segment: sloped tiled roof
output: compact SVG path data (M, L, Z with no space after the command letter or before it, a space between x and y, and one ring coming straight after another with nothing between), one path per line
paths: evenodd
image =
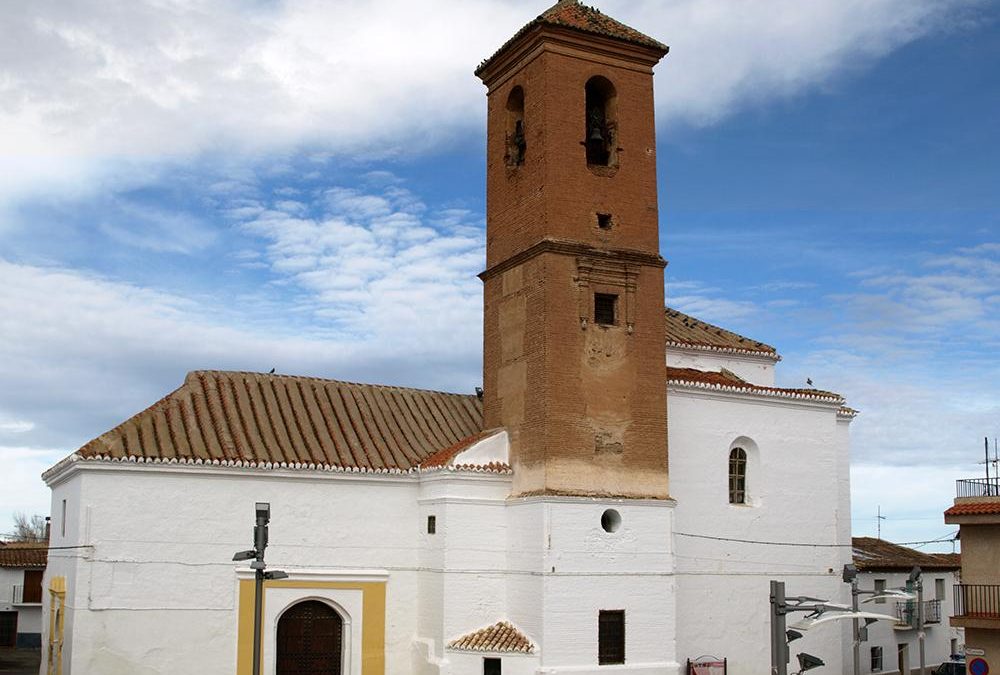
M944 512L945 516L984 515L993 515L1000 514L1000 499L995 501L962 503L954 505Z
M478 630L451 641L448 645L449 649L468 651L531 654L534 650L534 646L527 637L511 624L504 620L493 625Z
M959 569L961 560L957 555L933 554L925 553L876 538L868 537L854 537L852 540L854 565L860 570L890 570L909 571L915 566L919 566L923 569Z
M501 431L501 429L490 429L472 435L459 441L454 444L435 453L420 463L420 469L433 469L446 467L461 453L481 441ZM467 471L485 471L493 473L511 473L511 467L507 462L492 461L486 464L464 464L452 465L451 469Z
M672 345L701 347L716 350L763 355L777 358L777 350L772 346L738 334L668 307L665 311L667 343Z
M110 431L86 444L76 454L82 458L188 461L242 465L279 464L345 468L349 470L404 471L415 468L433 454L482 431L481 403L475 395L461 395L388 386L367 385L305 377L243 372L197 371L189 373L180 388Z
M43 542L37 543L27 543L17 542L0 545L0 567L11 568L44 568L47 563L47 544Z
M784 388L763 386L750 383L729 371L705 371L696 369L672 367L667 366L667 373L668 384L689 385L701 388L714 389L725 391L733 391L777 397L835 402L842 402L843 398L836 393L815 389Z
M961 568L961 554L957 553L933 553L932 555L944 564L957 568Z
M522 28L488 59L484 60L476 70L476 74L482 72L491 61L513 43L533 28L540 26L553 26L571 29L587 33L615 39L660 51L665 54L669 49L666 45L604 14L595 8L581 4L576 0L560 0Z

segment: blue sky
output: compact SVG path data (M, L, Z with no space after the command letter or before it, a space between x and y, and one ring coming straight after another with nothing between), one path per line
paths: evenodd
M484 223L483 89L470 71L546 3L465 2L267 3L132 2L126 9L81 0L56 6L4 6L0 32L0 351L0 454L11 468L0 480L0 522L12 511L47 512L47 492L37 476L44 468L179 385L188 369L209 368L283 372L465 391L479 384ZM957 477L981 474L982 437L1000 435L1000 145L1000 11L995 3L973 0L613 1L600 8L672 45L656 73L662 239L669 304L779 347L781 384L800 387L807 377L864 411L853 425L855 534L872 534L876 506L887 515L882 536L897 541L931 539L952 531L941 522Z

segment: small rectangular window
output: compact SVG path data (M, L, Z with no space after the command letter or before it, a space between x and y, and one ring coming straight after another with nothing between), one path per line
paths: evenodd
M429 515L427 518L427 534L436 534L436 515Z
M594 316L594 320L596 324L605 325L615 325L615 320L617 296L612 294L605 294L595 293Z
M881 646L871 647L871 672L880 672L883 668L883 655Z
M874 589L876 596L884 594L886 586L886 580L882 579L874 579ZM879 598L875 600L875 604L885 604L885 598Z
M612 218L611 214L607 213L597 213L597 219L598 227L602 229L611 229L612 225Z
M935 580L935 599L940 600L945 600L945 579L939 578Z
M61 505L61 536L64 537L66 536L66 528L67 506L67 500L63 498Z
M490 657L485 657L483 660L483 675L502 675L502 664L500 658Z
M625 664L625 610L599 610L598 661L599 665L614 664Z

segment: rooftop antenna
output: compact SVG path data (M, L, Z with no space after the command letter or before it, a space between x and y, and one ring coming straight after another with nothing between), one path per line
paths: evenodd
M980 463L985 465L986 480L983 492L983 496L991 496L994 492L994 488L990 481L990 465L992 462L994 468L993 475L994 481L997 481L1000 476L1000 454L997 447L997 439L994 437L994 457L991 459L989 455L989 446L988 437L984 437L984 461ZM1000 489L999 485L996 489Z
M877 538L881 541L881 521L886 519L886 516L881 515L880 504L877 507L877 514L876 518L877 524Z
M883 505L879 504L875 513L875 528L878 533L876 536L880 539L882 538L882 522L886 517L882 515L882 506Z

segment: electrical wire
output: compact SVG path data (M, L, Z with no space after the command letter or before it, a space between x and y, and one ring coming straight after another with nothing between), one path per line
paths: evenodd
M853 548L853 544L816 543L770 541L723 537L680 532L673 532L677 536L711 540L761 545L793 547L828 548ZM900 546L908 546L935 543L956 539L957 532L937 539L907 542L886 542Z

